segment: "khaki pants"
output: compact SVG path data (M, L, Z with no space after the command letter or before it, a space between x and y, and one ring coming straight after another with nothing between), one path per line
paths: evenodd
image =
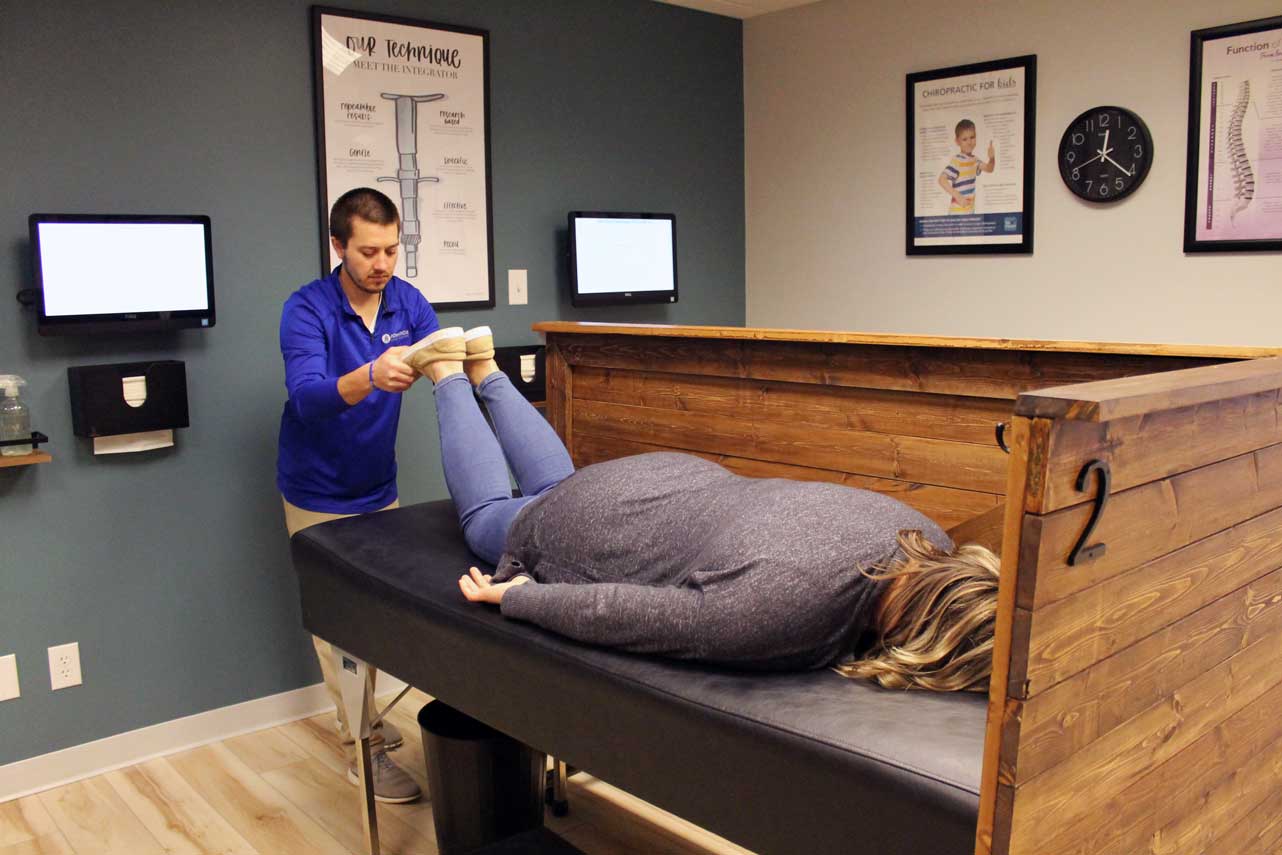
M355 739L349 726L334 665L334 658L331 645L317 636L313 636L314 647L317 654L325 686L336 707L340 742L350 765L355 763ZM297 532L317 524L357 515L353 514L334 514L310 511L294 506L282 497L287 531L291 537ZM366 696L371 718L378 713L373 702L377 669L369 667ZM374 729L371 740L371 750L377 750L382 744L382 723ZM399 507L398 499L379 511L389 510Z

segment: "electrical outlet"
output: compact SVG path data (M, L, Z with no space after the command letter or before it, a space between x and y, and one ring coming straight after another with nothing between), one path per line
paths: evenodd
M16 655L12 654L0 657L0 702L20 697L20 691L16 660Z
M77 641L67 644L51 647L48 650L51 685L51 690L58 690L74 686L81 685L82 681L79 649Z
M508 269L509 305L528 305L528 271L524 269Z

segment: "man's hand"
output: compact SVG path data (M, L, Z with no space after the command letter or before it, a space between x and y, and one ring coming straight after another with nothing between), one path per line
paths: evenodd
M505 592L511 587L533 581L527 576L519 576L507 582L493 584L491 575L481 573L477 567L473 566L469 570L469 575L460 576L459 586L466 599L472 602L479 602L499 605Z
M400 346L388 348L373 364L373 379L375 388L388 392L404 392L420 377L419 373L402 360L402 355L409 347Z

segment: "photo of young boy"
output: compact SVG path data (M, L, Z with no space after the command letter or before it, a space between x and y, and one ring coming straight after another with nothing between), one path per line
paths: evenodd
M976 183L979 172L993 173L995 166L995 153L993 143L989 143L987 151L988 161L981 161L974 155L977 139L976 124L968 119L963 119L955 126L955 139L960 152L953 156L938 178L938 184L951 198L948 214L973 214L975 210L975 195Z

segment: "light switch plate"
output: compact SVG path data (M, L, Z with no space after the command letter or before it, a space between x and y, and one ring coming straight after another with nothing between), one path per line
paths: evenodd
M20 697L20 689L15 654L0 657L0 702Z
M509 305L528 305L528 271L524 269L508 269Z

